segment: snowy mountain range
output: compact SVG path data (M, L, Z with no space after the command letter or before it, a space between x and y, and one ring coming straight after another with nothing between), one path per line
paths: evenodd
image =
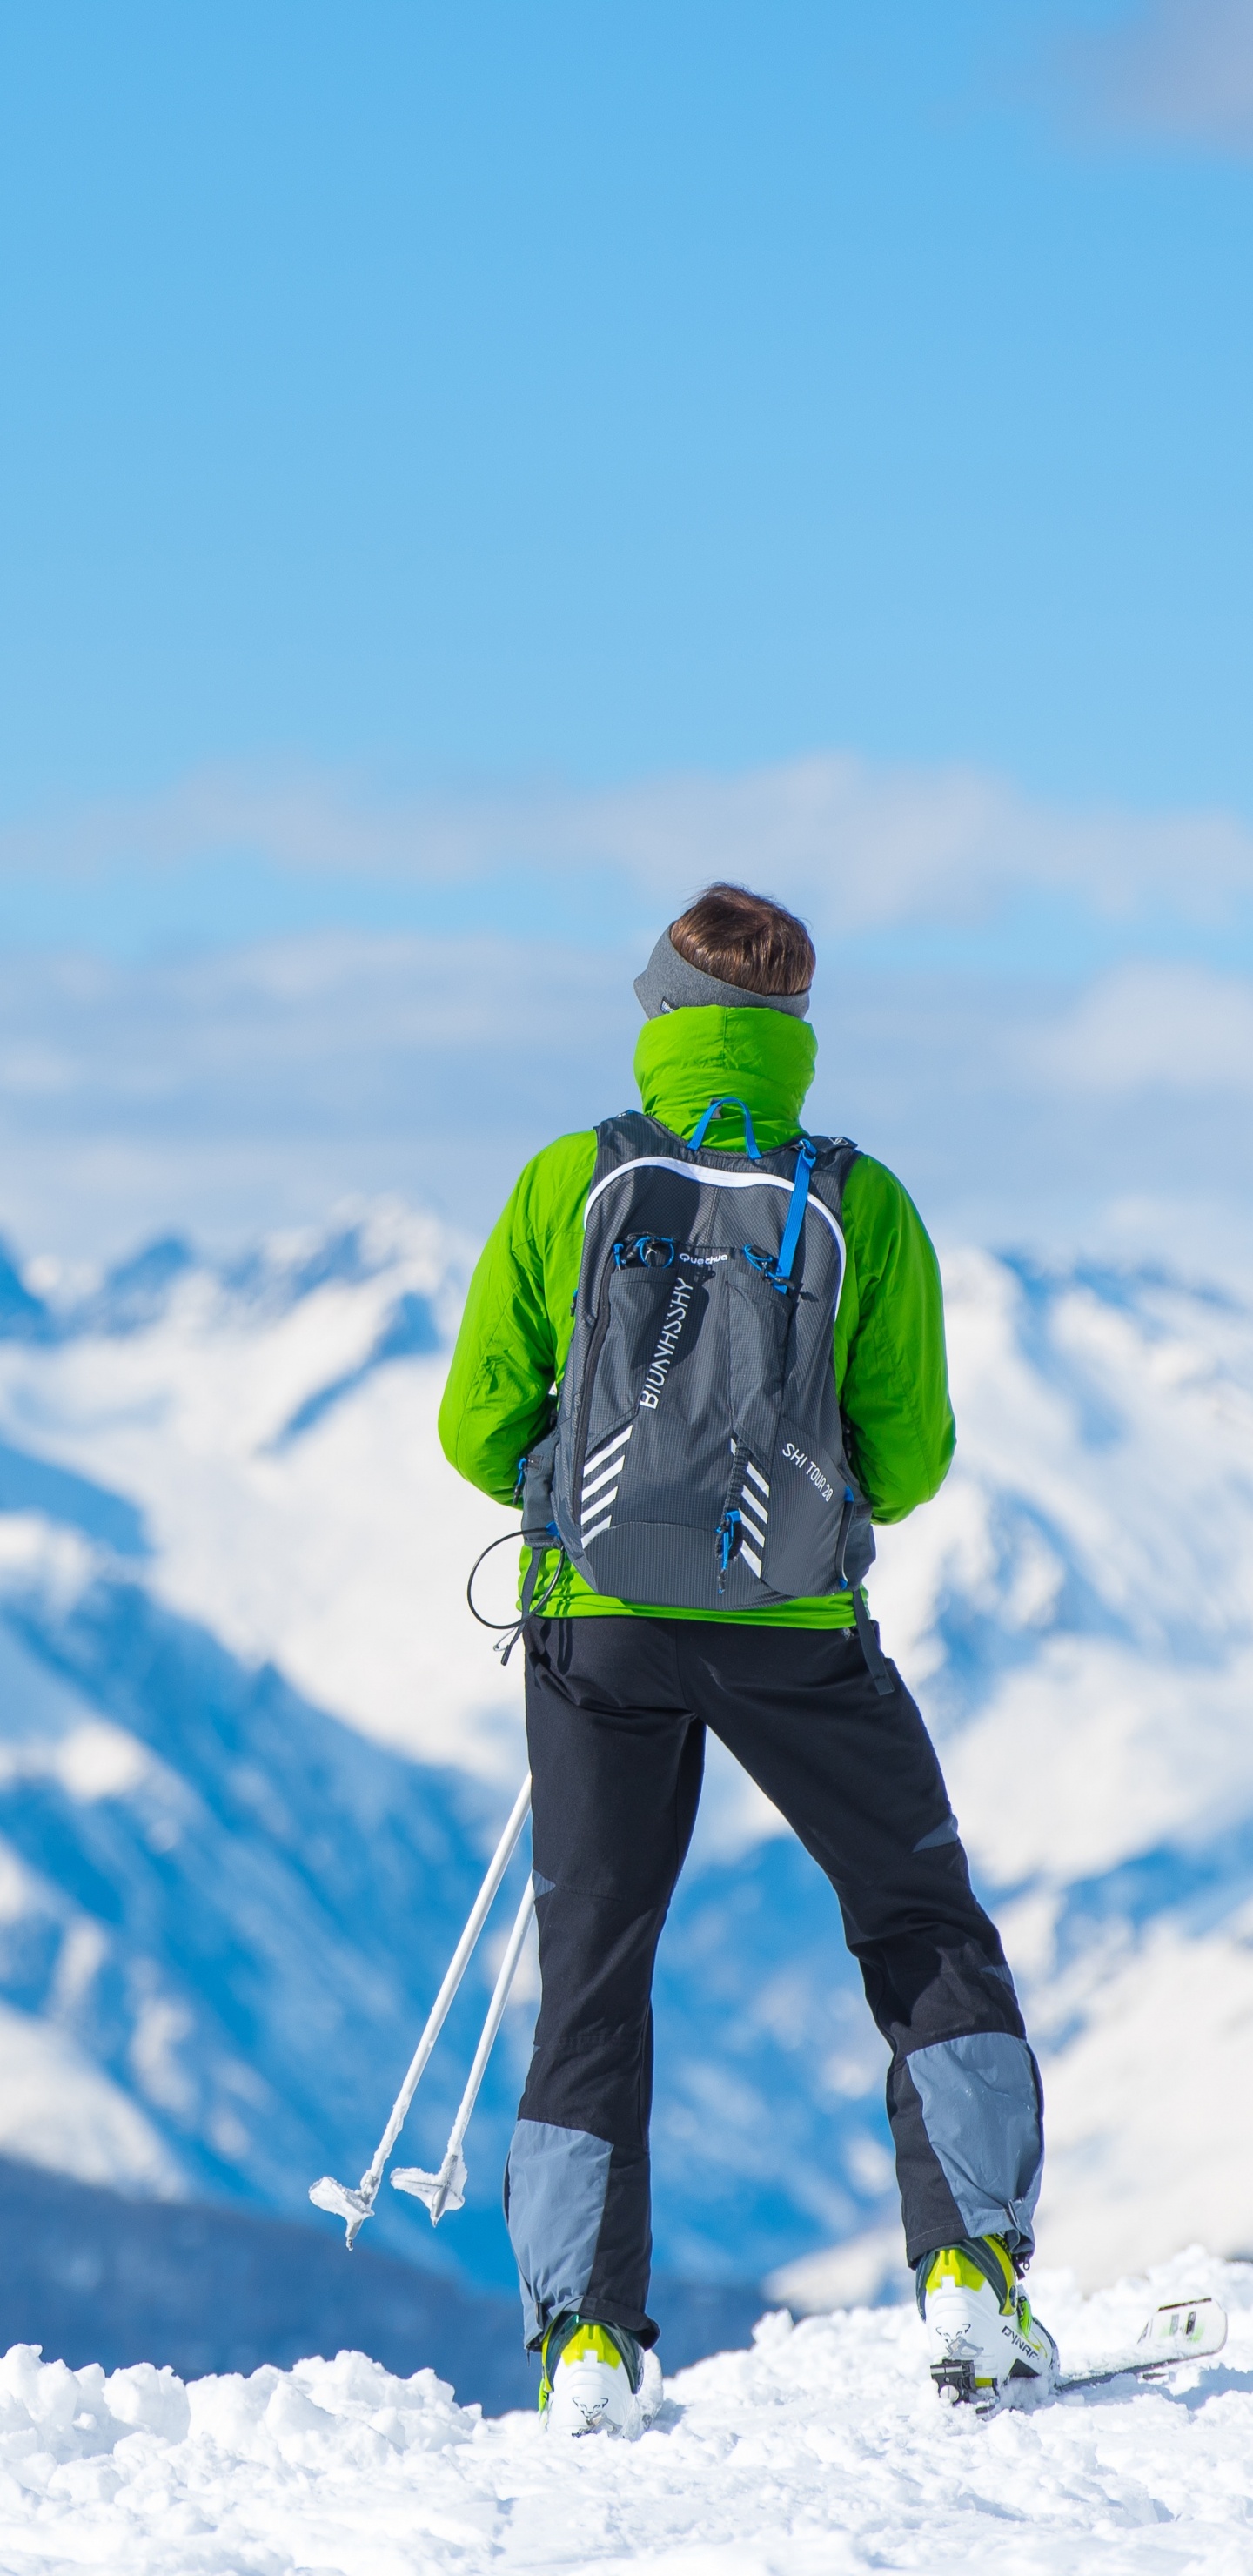
M472 1249L431 1218L391 1204L350 1210L323 1234L277 1238L230 1266L166 1240L103 1278L8 1260L0 1295L0 2151L93 2184L309 2217L308 2180L363 2169L525 1760L517 1662L503 1673L464 1605L465 1574L482 1545L514 1524L445 1469L433 1419ZM1041 2253L1096 2283L1201 2237L1226 2254L1253 2245L1253 2188L1242 2137L1253 2094L1253 1311L1234 1294L1162 1274L1065 1271L964 1251L946 1263L959 1458L937 1503L882 1541L871 1604L942 1745L953 1798L982 1888L997 1908L1044 2063L1051 2149ZM882 2105L883 2053L844 1955L832 1896L757 1792L715 1758L697 1840L663 1947L658 1993L657 2246L664 2271L713 2283L763 2280L799 2310L897 2285L901 2254ZM492 2290L509 2284L498 2184L535 1998L525 1969L471 2139L469 2205L433 2238L423 2211L384 2193L377 2245ZM405 2155L437 2160L510 1911L506 1899L413 2111ZM483 1576L506 1615L509 1550Z

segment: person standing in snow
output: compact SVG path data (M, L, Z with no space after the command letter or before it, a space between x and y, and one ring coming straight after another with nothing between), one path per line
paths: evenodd
M809 1139L800 1122L817 1055L807 1013L816 958L804 925L769 899L717 883L663 933L635 987L646 1016L634 1062L644 1108L549 1145L524 1170L475 1271L440 1413L440 1438L451 1464L500 1503L526 1495L522 1608L542 1995L531 2063L506 2168L506 2207L530 2346L542 2354L540 2404L552 2428L636 2433L648 2416L650 2223L651 1985L655 1951L694 1824L709 1726L784 1816L832 1883L875 2020L892 2053L887 2089L905 2231L937 2384L959 2397L1054 2373L1056 2350L1017 2286L1030 2255L1042 2160L1040 2082L997 1931L975 1898L938 1762L916 1704L880 1648L861 1585L876 1522L896 1523L937 1492L954 1451L938 1263L917 1211L891 1172L843 1140Z

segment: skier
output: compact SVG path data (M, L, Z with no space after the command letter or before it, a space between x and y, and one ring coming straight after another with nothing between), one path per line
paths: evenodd
M663 932L635 988L646 1016L634 1061L644 1108L549 1145L524 1170L475 1271L441 1409L439 1434L451 1464L500 1503L525 1495L522 1606L542 2001L505 2179L506 2218L520 2276L528 2346L541 2354L540 2404L552 2429L638 2433L648 2405L650 2223L651 1981L657 1943L696 1817L706 1728L711 1726L797 1833L833 1885L873 2015L892 2053L887 2089L906 2239L937 2385L960 2398L1054 2377L1057 2350L1018 2287L1030 2257L1042 2159L1041 2087L997 1931L975 1898L938 1762L916 1705L880 1647L859 1580L873 1554L870 1521L896 1522L937 1492L953 1453L940 1283L933 1248L907 1193L889 1171L842 1140L808 1139L799 1121L817 1055L807 1016L815 957L805 926L776 903L720 882Z

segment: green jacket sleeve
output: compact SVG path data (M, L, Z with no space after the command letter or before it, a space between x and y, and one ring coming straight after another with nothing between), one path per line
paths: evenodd
M439 1435L446 1458L463 1476L500 1503L513 1500L519 1459L549 1425L552 1393L569 1350L581 1252L583 1207L595 1164L596 1135L590 1131L561 1138L527 1165L490 1237L473 1275L439 1414Z
M879 1522L898 1521L939 1490L953 1455L955 1431L948 1390L941 1281L935 1252L915 1207L899 1181L871 1157L861 1157L848 1177L843 1205L849 1268L837 1318L835 1360L851 1464Z

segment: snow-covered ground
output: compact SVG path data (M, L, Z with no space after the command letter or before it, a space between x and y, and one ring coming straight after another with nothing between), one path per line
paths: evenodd
M717 2356L671 2379L657 2423L636 2446L551 2441L530 2414L481 2421L429 2369L400 2381L357 2353L185 2385L147 2365L112 2374L41 2364L31 2347L15 2347L0 2364L0 2561L8 2576L58 2576L87 2567L118 2576L277 2576L308 2569L334 2576L472 2576L516 2569L649 2570L656 2576L852 2576L852 2571L962 2571L1015 2576L1244 2576L1253 2558L1253 2271L1193 2254L1085 2302L1065 2275L1039 2282L1040 2307L1057 2329L1068 2366L1126 2347L1157 2300L1208 2289L1228 2306L1231 2334L1224 2354L1149 2389L1130 2382L986 2421L936 2404L913 2308L762 2318L752 2350Z

